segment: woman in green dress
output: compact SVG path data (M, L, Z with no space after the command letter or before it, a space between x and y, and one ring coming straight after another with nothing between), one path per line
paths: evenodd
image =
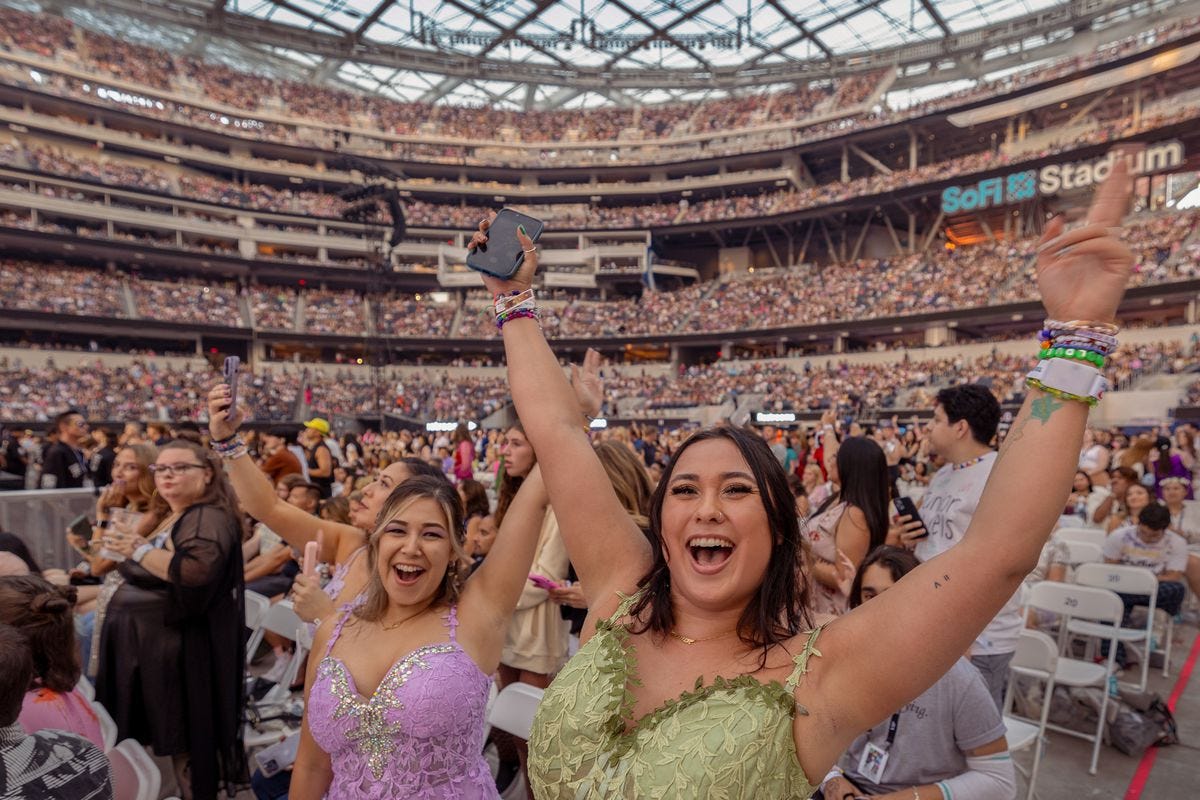
M1032 570L1068 495L1089 408L1078 388L1073 401L1046 375L1047 392L1032 387L1006 441L964 542L910 573L885 595L812 632L802 618L804 579L797 576L798 526L784 472L760 438L726 427L698 433L678 449L653 498L649 539L635 526L613 493L589 442L575 395L536 321L531 285L537 262L536 247L520 232L524 266L508 281L484 277L496 300L514 403L539 462L589 609L578 653L545 692L530 739L530 778L536 798L806 798L854 738L927 689L956 662ZM1100 336L1108 336L1130 273L1133 256L1117 237L1133 183L1121 165L1097 191L1085 226L1065 233L1062 218L1049 222L1039 250L1038 279L1048 315ZM576 380L599 403L598 354L590 351ZM487 220L471 240L472 249L487 241Z

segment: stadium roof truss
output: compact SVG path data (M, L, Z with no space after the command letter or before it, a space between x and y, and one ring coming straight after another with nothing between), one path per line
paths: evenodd
M348 86L402 100L534 109L691 100L777 87L899 66L921 80L971 78L1064 52L1064 44L1074 33L1105 28L1133 32L1160 24L1166 15L1200 14L1200 0L1074 0L1064 3L1053 0L2 0L17 7L61 13L81 25L148 46L165 47L253 72Z

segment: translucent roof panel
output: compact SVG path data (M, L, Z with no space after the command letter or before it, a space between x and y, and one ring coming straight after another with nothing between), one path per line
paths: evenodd
M295 79L325 81L402 100L493 105L504 108L573 107L701 99L735 91L763 91L766 84L803 75L828 76L830 59L940 40L1066 4L1052 0L404 0L56 0L46 8L83 26L144 45L161 47L260 73L279 75L295 65ZM1098 0L1092 17L1151 17L1150 3L1122 4ZM988 56L1038 47L1063 35L1000 43ZM0 0L4 4L35 11L44 0ZM1182 4L1184 0L1158 0L1155 11ZM736 88L742 75L761 85Z

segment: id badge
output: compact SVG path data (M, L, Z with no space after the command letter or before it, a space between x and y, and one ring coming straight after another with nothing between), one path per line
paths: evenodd
M868 781L877 784L883 783L882 779L889 756L887 751L872 743L868 742L860 760L859 771Z

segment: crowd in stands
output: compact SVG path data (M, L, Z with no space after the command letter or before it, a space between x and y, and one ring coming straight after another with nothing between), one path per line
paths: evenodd
M755 399L755 410L835 411L855 415L867 411L925 407L938 387L946 383L968 382L985 384L1003 404L1020 403L1024 397L1022 377L1032 364L1033 354L1015 356L992 352L972 359L960 355L914 360L907 353L887 362L864 364L833 360L820 367L799 360L727 361L681 367L673 374L626 373L609 375L605 413L624 416L651 416L666 411ZM483 419L509 402L505 380L488 376L452 376L433 367L421 378L389 371L379 380L362 371L276 373L271 367L249 384L263 389L246 395L257 420L288 421L295 417L297 392L303 385L306 405L332 415L370 415L388 411L424 420ZM173 384L192 385L183 380L214 377L211 372L156 369L144 363L130 370L96 363L83 368L32 368L0 363L0 401L10 419L47 420L64 406L84 407L93 418L110 420L132 416L177 420L195 420L198 410L194 393L172 391ZM1185 371L1193 354L1192 346L1173 342L1125 346L1109 359L1108 373L1115 389L1124 388L1145 372L1179 373ZM287 391L282 401L264 408L256 398L271 396L266 389Z
M329 147L336 137L327 131L254 119L255 114L277 114L378 133L431 135L474 140L483 136L548 145L527 155L506 153L506 160L569 163L606 163L643 158L627 144L693 133L718 134L756 124L802 121L817 110L852 107L872 95L887 71L822 82L790 90L684 104L645 106L638 109L604 108L527 112L403 102L234 71L222 65L154 51L77 28L60 18L3 9L0 49L25 51L158 89L198 94L228 110L224 113L163 101L137 105L143 113L234 133ZM1108 44L1085 56L1070 56L956 93L902 109L876 108L798 130L770 131L753 140L752 147L780 146L883 124L1000 94L1089 67L1189 34L1198 24L1193 20L1166 24L1146 33ZM353 142L366 153L462 163L476 160L471 148L439 143L370 141L369 135ZM742 151L753 137L735 137L689 146L694 155ZM87 97L82 82L46 74L38 88ZM597 141L595 149L561 150L550 145L565 140ZM620 150L601 146L604 141L622 145Z
M1021 301L1033 298L1034 239L991 242L915 254L756 273L671 291L646 291L638 298L612 298L603 302L575 297L546 305L542 322L550 336L559 338L656 335L790 327L849 319L906 315ZM0 261L0 307L100 316L126 316L120 274L18 261ZM1126 228L1125 239L1136 253L1132 285L1149 285L1194 279L1200 275L1200 242L1193 240L1199 212L1189 210L1136 217ZM134 281L130 285L139 316L178 322L220 321L224 324L242 326L235 288L214 283ZM397 335L495 338L495 327L483 310L483 296L468 294L458 328L450 331L456 308L453 303L441 305L436 313L414 317L417 307L429 312L432 304L401 296L379 301L381 332ZM366 329L361 295L349 290L304 289L306 331L358 335ZM295 330L298 296L296 290L279 287L252 287L247 291L255 328ZM40 275L37 283L27 281L32 273Z

